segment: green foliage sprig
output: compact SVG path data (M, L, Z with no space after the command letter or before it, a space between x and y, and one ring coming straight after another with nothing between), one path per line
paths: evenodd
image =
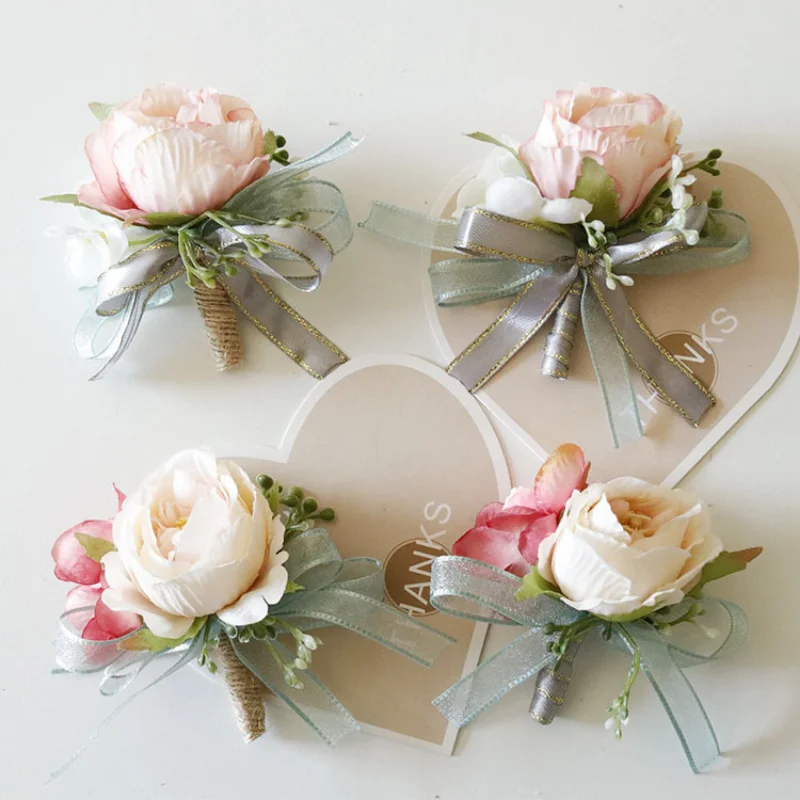
M315 521L332 522L335 518L335 511L329 507L320 509L318 501L314 498L306 495L300 487L294 486L287 488L278 483L270 476L262 474L257 476L256 481L262 493L268 502L273 515L280 515L286 529L284 541L288 541L297 534L310 529Z

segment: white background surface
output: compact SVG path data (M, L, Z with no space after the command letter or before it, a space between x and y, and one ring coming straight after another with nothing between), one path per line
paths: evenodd
M795 575L800 561L800 505L795 454L800 441L797 407L800 373L793 361L780 385L684 482L706 497L729 548L762 543L768 551L746 575L729 578L723 591L748 608L751 639L735 658L691 673L730 758L711 774L694 777L646 680L638 683L625 740L618 744L602 727L605 706L618 690L626 661L605 649L581 660L565 714L549 729L536 728L526 715L529 686L515 691L464 734L452 759L365 736L353 737L332 753L291 720L249 747L240 745L224 693L189 670L139 699L62 778L45 788L46 776L85 740L114 705L100 697L92 679L50 677L51 637L66 587L52 578L49 551L54 536L80 518L113 512L110 480L130 488L145 471L182 446L236 441L274 444L312 381L269 344L248 332L246 368L225 376L214 374L199 320L187 297L147 319L128 355L106 381L89 385L92 368L72 351L71 332L83 302L64 277L59 246L42 238L44 226L67 223L68 209L38 204L41 195L71 190L87 171L80 144L93 125L86 102L123 100L163 78L193 86L208 85L248 98L266 124L288 135L293 154L309 153L347 128L369 136L360 149L324 172L344 190L355 220L365 217L371 198L425 210L455 173L484 152L459 134L476 128L525 138L535 129L544 97L579 80L652 92L683 112L686 141L711 142L774 166L790 188L800 184L800 104L797 99L799 6L793 2L606 2L327 0L286 3L237 0L40 2L5 4L0 68L4 77L0 154L0 239L5 247L0 334L2 338L2 533L0 537L0 589L4 625L0 675L0 798L36 798L343 798L448 800L495 797L578 800L642 794L651 798L795 798L800 774L800 674ZM360 236L337 261L320 292L295 304L349 354L392 349L437 357L421 304L417 253ZM517 460L517 480L528 481L534 465Z

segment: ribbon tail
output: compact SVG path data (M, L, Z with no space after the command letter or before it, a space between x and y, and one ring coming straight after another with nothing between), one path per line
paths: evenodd
M359 227L397 241L439 251L458 252L455 247L455 238L460 224L455 220L441 219L392 205L374 201L368 219L359 223Z
M203 636L197 636L182 656L153 680L130 696L117 707L97 728L87 741L61 767L51 774L48 783L52 782L67 770L99 736L123 710L141 695L178 671L200 655L203 645ZM142 670L136 670L137 675Z
M259 331L297 364L319 381L335 368L350 360L343 352L275 293L256 272L246 268L240 268L237 275L220 277L230 298L243 314Z
M471 392L476 392L492 378L539 330L553 313L569 291L579 271L576 264L562 272L544 271L533 277L500 316L451 362L446 371L461 382Z
M285 682L282 668L277 663L263 642L255 642L243 643L236 640L230 640L237 657L267 688L286 702L288 706L310 726L318 736L330 746L334 746L343 736L360 729L358 723L329 689L309 671L304 671L302 675L304 686L302 690L289 688ZM276 641L273 645L289 660L289 653Z
M525 287L534 276L542 271L542 267L507 259L472 257L459 257L432 263L428 270L435 302L440 307L455 307L480 303L516 295Z
M655 632L647 630L644 626L634 625L626 629L640 651L642 668L654 689L666 712L680 741L687 759L693 771L697 774L715 761L720 755L720 747L714 730L702 704L690 683L671 656L668 645Z
M603 397L614 446L618 447L643 435L643 428L636 395L631 379L626 356L595 293L587 283L584 287L581 303L581 315L583 328L594 369Z
M380 644L426 667L431 667L444 649L455 641L452 637L419 622L380 601L354 591L334 586L313 593L307 598L296 601L286 612L286 616L311 619L345 628Z
M456 683L435 699L432 703L442 715L459 728L465 726L514 688L537 674L539 670L555 661L555 656L547 651L547 639L540 631L531 630L524 633L486 661L470 674Z
M605 282L605 273L602 267L587 271L587 279L621 347L648 384L657 392L660 398L688 421L692 426L697 427L705 413L715 404L716 400L712 393L680 362L662 346L628 303L621 287L610 289Z

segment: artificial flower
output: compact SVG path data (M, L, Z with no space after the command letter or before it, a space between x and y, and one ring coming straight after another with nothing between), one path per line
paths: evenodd
M137 240L141 240L148 236L148 232L140 228L123 225L119 219L100 213L88 208L77 208L77 217L76 224L71 226L52 226L45 231L46 235L53 238L63 238L65 250L64 261L68 276L82 287L92 287L96 285L100 275L112 266L124 260L130 253Z
M614 184L618 198L619 219L624 219L637 210L654 187L670 170L672 156L680 151L677 141L682 119L652 95L628 93L608 88L580 86L575 91L558 91L555 100L545 102L544 116L536 133L519 151L544 197L551 200L570 197L583 170L584 159L589 158L601 165Z
M157 212L196 216L221 206L238 191L267 173L271 158L264 154L263 129L252 108L242 99L207 88L191 91L169 84L162 84L145 90L141 95L114 108L96 131L86 139L85 150L96 180L81 187L77 195L81 203L126 220L133 220Z
M453 554L485 562L522 577L528 573L537 560L540 543L556 530L559 516L571 495L585 486L589 466L580 447L570 444L562 444L540 468L532 488L514 488L503 503L497 502L485 506L478 514L475 525L454 543Z
M224 623L239 626L258 623L268 615L269 606L278 602L287 588L288 574L283 564L289 556L283 548L284 527L277 519L273 520L269 505L245 472L233 462L217 461L209 451L189 450L175 456L148 477L137 491L129 496L113 522L113 541L117 551L107 553L102 560L108 585L101 600L112 610L140 613L153 635L175 639L187 634L195 619L214 614Z
M54 573L59 580L76 584L66 595L65 611L74 613L81 618L74 621L74 626L82 630L82 637L94 641L106 641L122 636L140 627L142 622L138 614L113 611L100 599L106 586L102 566L97 560L90 558L77 536L81 535L110 543L112 539L112 520L99 520L93 519L84 521L70 528L58 537L50 552L55 563ZM117 489L118 503L120 507L125 498Z
M563 595L563 601L574 608L601 617L622 617L679 603L700 579L702 569L722 552L722 542L712 531L706 507L686 491L661 487L633 478L623 477L605 484L595 483L570 498L556 530L540 543L536 567L543 578L556 586Z

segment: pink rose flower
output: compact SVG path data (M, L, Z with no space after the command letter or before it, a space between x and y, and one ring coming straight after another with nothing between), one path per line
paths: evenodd
M453 546L453 554L485 562L522 577L528 573L537 560L539 546L543 539L555 531L560 515L573 492L585 488L589 468L582 450L574 444L563 444L556 449L537 474L532 489L514 488L503 504L498 502L487 505L479 512L474 527L465 533Z
M111 611L102 601L101 597L106 585L102 565L89 557L74 534L78 533L112 542L112 520L86 520L62 533L52 547L51 554L55 563L54 574L60 580L76 584L66 595L65 611L84 609L81 620L83 638L95 641L107 641L124 635L140 627L143 619L137 614ZM117 489L118 509L122 507L125 496Z
M78 199L84 204L126 220L134 220L152 212L171 212L186 215L198 215L221 206L235 193L267 173L271 162L263 151L263 130L251 107L242 99L228 95L221 95L209 88L191 91L169 84L146 89L140 96L116 107L102 123L98 131L87 137L84 147L96 180L79 188Z
M544 109L544 117L536 133L520 150L520 156L528 166L544 197L550 199L569 197L581 172L583 159L589 157L602 166L614 182L618 197L620 219L625 219L640 206L648 194L669 171L672 156L678 153L677 137L681 129L681 119L652 95L627 93L603 87L580 87L573 92L563 91L557 92L555 101L546 101Z

